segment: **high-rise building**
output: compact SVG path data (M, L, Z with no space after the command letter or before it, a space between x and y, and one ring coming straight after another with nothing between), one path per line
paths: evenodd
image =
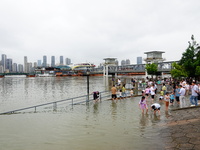
M28 61L27 56L24 56L24 73L28 73Z
M0 65L0 73L4 73L4 70L2 65Z
M124 60L121 61L121 66L125 66L126 65L126 61Z
M137 57L137 64L142 64L142 57Z
M55 56L51 56L51 67L55 67Z
M33 72L34 68L32 67L32 63L29 63L27 64L28 68L27 66L28 70L28 73Z
M12 72L17 72L17 63L13 63L12 68Z
M126 65L130 65L130 60L128 59L126 59Z
M1 63L3 67L3 72L5 72L6 68L6 62L7 56L4 54L2 54L2 58Z
M37 68L38 64L37 66L37 62L34 62L34 66L32 67Z
M6 69L9 71L7 72L12 72L12 59L6 59Z
M119 61L117 59L115 62L117 66L119 65Z
M60 56L60 65L64 65L64 63L63 56Z
M43 56L43 65L41 66L46 67L47 67L47 56Z
M71 65L71 59L70 58L66 58L66 65Z
M122 66L129 65L130 65L130 60L128 59L124 60L122 60L121 63Z
M37 66L40 67L42 66L42 61L40 60L37 61Z
M22 64L18 64L18 72L21 73L23 72L23 65Z

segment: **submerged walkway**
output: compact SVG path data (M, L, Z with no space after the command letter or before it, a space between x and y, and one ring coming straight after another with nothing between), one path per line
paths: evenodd
M160 137L164 143L165 146L164 149L169 150L181 150L185 149L190 150L200 150L200 106L195 106L197 107L189 107L173 110L171 112L171 116L169 120L165 123L161 125L160 132L159 137L160 135Z

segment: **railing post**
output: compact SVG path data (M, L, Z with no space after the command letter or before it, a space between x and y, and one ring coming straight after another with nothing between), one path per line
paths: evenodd
M87 99L89 103L89 75L87 75Z
M88 96L86 94L86 104L88 101Z
M57 109L57 103L55 101L53 104L53 111L56 111Z
M136 82L135 85L135 94L137 97L138 93L138 82Z
M72 106L73 104L73 97L72 99Z

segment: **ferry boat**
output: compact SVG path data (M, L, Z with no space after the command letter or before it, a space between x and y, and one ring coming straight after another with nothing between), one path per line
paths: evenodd
M79 64L75 64L72 68L72 70L77 71L86 71L87 69L91 69L95 68L95 65L91 63L81 63Z

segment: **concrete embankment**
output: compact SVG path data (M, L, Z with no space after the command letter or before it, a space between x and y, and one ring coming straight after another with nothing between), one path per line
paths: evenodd
M169 120L166 121L166 123L162 124L159 132L160 132L159 136L163 142L164 144L164 148L162 149L171 150L181 150L185 149L192 150L200 150L200 106L196 106L194 107L190 107L182 108L171 110L171 114Z

